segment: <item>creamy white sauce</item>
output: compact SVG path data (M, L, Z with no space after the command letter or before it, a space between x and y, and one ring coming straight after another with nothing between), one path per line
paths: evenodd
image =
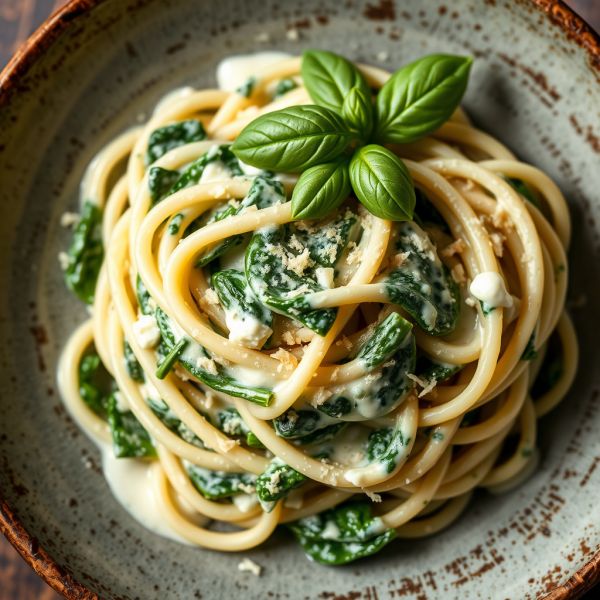
M253 177L261 174L263 171L262 169L254 167L243 162L243 161L239 160L239 163L240 167L246 176L247 175Z
M248 243L252 236L252 232L244 234L244 239L242 243L235 245L226 252L220 257L221 266L222 270L228 270L232 269L240 271L245 271L245 255Z
M116 401L116 407L119 412L123 413L127 412L131 410L128 402L125 395L120 391L115 391L113 395Z
M153 114L156 114L169 106L186 97L187 97L196 91L195 89L189 86L183 86L170 91L159 100L154 109Z
M500 274L496 272L485 272L477 275L470 286L470 292L476 298L492 307L503 307L510 308L513 304L513 297L507 292L504 280Z
M203 184L211 182L227 180L232 179L231 172L223 162L216 160L218 161L211 162L207 164L199 180L199 183Z
M218 87L223 90L231 92L235 91L246 83L249 77L255 74L261 70L277 62L291 57L292 55L286 52L270 51L264 51L251 54L230 56L222 60L217 67L216 75Z
M193 545L169 526L161 515L155 501L151 481L151 467L154 462L136 459L115 458L112 447L106 444L98 443L102 453L102 461L104 476L115 498L135 520L148 529L159 535L189 545Z

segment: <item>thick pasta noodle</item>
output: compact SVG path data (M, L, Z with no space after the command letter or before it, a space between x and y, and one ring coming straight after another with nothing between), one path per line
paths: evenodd
M152 492L163 520L191 544L235 552L263 543L278 524L287 523L310 556L324 562L341 563L377 551L395 535L410 538L433 534L460 517L477 486L499 494L519 484L537 465L536 422L562 399L574 379L578 345L565 305L570 219L564 197L545 173L521 162L497 140L473 127L461 109L429 136L407 144L385 144L407 167L418 193L414 221L393 222L371 215L352 194L328 216L312 221L293 220L290 199L298 175L263 171L240 162L230 144L255 117L312 101L300 78L301 58L288 58L252 74L251 85L238 92L188 90L163 101L145 126L132 129L109 144L91 164L83 184L84 201L95 208L102 221L79 223L77 231L89 245L95 227L104 256L94 288L92 317L75 331L64 350L58 378L64 400L83 428L125 460L151 461ZM357 65L372 90L380 89L391 75L373 67ZM231 523L232 532L211 530L211 520Z

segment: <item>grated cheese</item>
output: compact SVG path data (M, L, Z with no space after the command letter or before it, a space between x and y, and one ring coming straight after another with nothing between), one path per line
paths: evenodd
M257 576L260 576L262 569L262 567L255 563L251 559L246 558L238 564L238 571L249 572Z
M281 372L284 367L287 370L292 370L296 367L298 363L298 359L294 355L282 348L279 348L276 353L271 354L271 357L277 359L280 363L277 368L277 372Z

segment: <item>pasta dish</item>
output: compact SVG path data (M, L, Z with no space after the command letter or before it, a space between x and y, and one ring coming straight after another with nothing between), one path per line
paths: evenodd
M535 469L539 459L536 443L537 421L565 397L577 367L577 341L566 307L570 216L562 193L545 173L521 161L496 139L474 127L460 107L473 59L441 54L426 56L392 73L313 49L299 57L253 57L241 83L228 81L218 89L181 89L164 98L144 125L133 127L108 144L90 164L81 187L81 214L62 216L74 229L72 246L60 256L68 287L90 306L90 319L78 327L66 345L59 366L59 389L70 412L103 450L105 472L115 495L138 520L166 536L207 548L236 552L262 544L280 523L288 527L311 560L338 565L378 552L393 539L433 535L459 518L477 488L500 494L522 483Z

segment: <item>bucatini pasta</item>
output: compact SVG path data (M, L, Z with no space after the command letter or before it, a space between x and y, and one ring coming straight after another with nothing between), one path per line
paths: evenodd
M520 161L496 139L473 127L459 107L462 63L399 113L397 90L423 66L418 61L394 74L314 51L301 58L281 58L252 75L238 91L188 89L166 98L147 122L109 143L89 166L82 187L82 210L69 254L60 255L69 286L92 306L91 317L76 330L63 351L58 377L64 401L83 428L121 460L141 461L149 467L155 504L166 525L194 545L236 552L261 544L279 524L287 524L312 559L337 565L378 551L396 536L409 538L434 534L460 516L477 486L498 494L519 484L537 465L536 422L562 399L574 378L578 345L565 305L571 220L563 196L547 174ZM324 67L339 93L350 79L345 99L315 85L309 69ZM313 129L281 144L281 127L293 128L304 119L327 133L316 141ZM427 68L434 74L451 60L436 54ZM212 520L231 523L232 533L210 529ZM265 168L271 164L296 166L290 170ZM450 108L451 118L430 116Z

